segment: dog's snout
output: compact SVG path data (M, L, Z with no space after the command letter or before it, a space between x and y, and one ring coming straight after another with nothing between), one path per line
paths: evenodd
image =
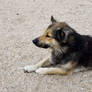
M38 40L39 39L34 39L33 42L35 44L37 44Z
M45 43L40 41L39 38L37 38L32 41L35 45L39 47L46 48L50 47L51 46Z

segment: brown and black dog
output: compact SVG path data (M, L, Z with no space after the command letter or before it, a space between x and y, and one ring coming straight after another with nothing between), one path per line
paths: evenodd
M83 35L81 35L78 33L66 23L64 22L59 22L55 20L53 16L51 16L51 20L52 24L47 28L43 35L33 40L33 43L37 46L43 48L50 48L51 50L51 56L50 56L36 64L37 65L26 66L24 67L24 71L27 72L31 72L33 71L39 74L59 74L63 75L70 74L73 72L83 71L88 69L92 69L92 37Z

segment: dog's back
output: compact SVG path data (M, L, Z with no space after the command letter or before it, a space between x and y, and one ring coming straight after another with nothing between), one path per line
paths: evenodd
M81 51L81 56L79 60L79 64L80 64L86 67L92 67L92 37L88 36L84 36L83 34L82 39L83 37L83 45Z

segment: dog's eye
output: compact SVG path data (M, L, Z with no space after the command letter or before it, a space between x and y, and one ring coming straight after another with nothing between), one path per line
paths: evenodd
M49 38L50 37L47 33L46 37Z

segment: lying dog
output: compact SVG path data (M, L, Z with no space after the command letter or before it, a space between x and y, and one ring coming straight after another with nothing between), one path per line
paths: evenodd
M51 20L52 24L47 28L43 35L33 40L33 43L37 46L43 48L50 48L51 50L51 56L41 61L35 65L27 66L24 67L24 71L26 72L30 72L34 71L39 74L59 74L63 75L70 74L73 72L83 71L88 69L92 69L92 37L83 35L81 35L78 33L66 23L64 22L58 22L53 18L55 17L51 16Z

